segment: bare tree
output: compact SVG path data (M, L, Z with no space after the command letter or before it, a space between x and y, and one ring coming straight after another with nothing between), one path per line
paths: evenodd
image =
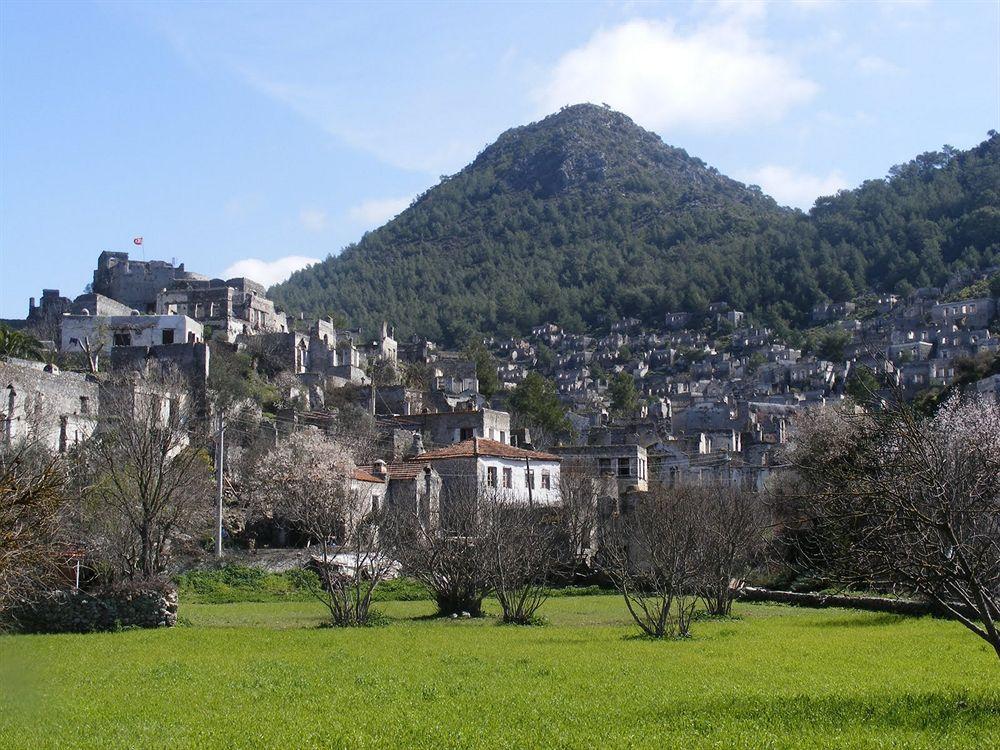
M560 473L559 486L561 502L558 510L563 544L559 552L562 559L562 571L571 576L583 571L590 570L597 544L598 506L601 498L612 494L617 495L617 484L615 479L595 477L581 462L567 460L563 462Z
M552 577L561 562L559 517L555 509L531 507L500 488L484 487L480 493L480 513L483 519L485 543L488 552L487 565L488 581L501 607L503 623L530 624L535 621L536 612L547 598Z
M931 417L921 417L905 404L888 404L875 412L854 408L826 409L798 419L788 455L795 472L793 488L781 509L784 525L789 529L802 565L844 585L926 596L1000 653L1000 416L1000 406L994 398L981 397L962 401L953 396Z
M14 604L30 599L37 593L52 587L58 575L61 530L60 515L66 500L66 479L63 467L56 457L36 446L26 443L18 446L0 449L0 618Z
M394 546L405 571L428 587L435 596L439 614L444 615L467 613L473 616L482 615L482 601L490 589L489 550L486 543L484 519L479 506L479 487L473 478L466 481L452 481L445 485L441 494L440 526L429 525L415 512L398 518L395 525Z
M732 602L740 583L760 559L764 550L764 532L770 526L765 504L757 493L736 484L709 483L705 485L687 488L686 492L700 512L700 529L702 536L700 551L701 582L698 591L708 613L717 616L730 614Z
M166 570L171 545L184 535L207 529L212 505L211 470L207 455L192 441L189 398L180 380L136 380L122 377L103 385L102 411L108 411L94 437L84 447L93 479L83 520L91 536L92 550L110 564L114 576L129 579L147 579L159 576Z
M690 488L683 486L669 488L657 485L648 492L634 495L632 504L626 507L615 523L601 552L600 565L623 596L632 618L645 634L653 638L687 636L697 603L696 593L701 580L701 565L702 523L698 509L692 501Z
M92 342L89 336L85 336L81 339L76 341L87 362L88 372L95 374L99 371L99 367L100 355L105 349L108 336L108 330L106 324L100 324L95 331L95 340Z
M322 585L311 587L313 593L328 607L332 624L339 626L365 625L370 622L372 596L379 583L394 572L395 562L384 553L379 523L379 509L374 506L373 497L353 485L354 464L348 448L324 438L317 429L295 433L276 447L264 460L263 469L267 476L266 489L276 513L318 545L319 554L313 559Z
M355 404L347 403L338 408L335 416L327 431L331 438L341 444L349 447L352 459L359 465L370 465L383 454L384 444L380 438L376 423L372 415Z

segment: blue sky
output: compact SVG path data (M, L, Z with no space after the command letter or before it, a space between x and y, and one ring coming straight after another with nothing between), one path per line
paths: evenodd
M146 257L183 260L190 269L214 275L250 275L270 284L303 264L336 252L404 208L414 196L462 167L504 130L579 101L605 102L735 178L759 184L783 203L807 208L815 197L885 174L890 166L945 143L966 149L1000 126L1000 2L852 3L848 2L494 3L19 3L0 3L0 317L24 317L28 298L51 286L72 297L81 292L102 249L137 251L130 238L143 235Z

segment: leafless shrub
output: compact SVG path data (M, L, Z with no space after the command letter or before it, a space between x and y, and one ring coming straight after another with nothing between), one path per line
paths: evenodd
M600 565L622 594L632 618L646 635L657 638L687 636L697 603L697 590L701 580L701 547L703 536L700 513L690 488L683 486L668 488L656 485L647 492L633 495L633 502L617 519L601 552Z
M479 505L479 487L472 478L465 482L457 481L446 484L441 493L440 526L431 526L415 512L401 516L395 521L394 546L405 571L428 587L435 598L440 615L468 613L473 616L482 615L482 602L490 588L489 548L486 542L486 526Z
M501 607L503 622L515 624L532 624L535 620L536 612L546 599L553 574L560 563L560 538L559 515L556 509L531 507L502 489L485 487L481 490L480 513L483 519L485 542L488 551L487 568L488 581Z
M687 488L686 493L696 506L700 516L700 582L697 590L708 614L716 616L730 615L733 598L740 583L760 559L764 551L764 532L769 526L769 517L763 500L757 493L735 484L710 483L705 485Z
M59 460L36 446L23 444L0 450L0 617L14 604L30 599L36 594L53 586L57 578L60 550L60 515L66 499L66 478Z
M798 419L788 456L796 472L780 510L803 567L820 572L843 585L923 595L945 609L974 634L989 642L1000 657L1000 635L996 626L1000 615L1000 407L994 398L980 398L960 401L956 396L945 403L934 417L922 418L905 405L885 405L881 410L827 409Z

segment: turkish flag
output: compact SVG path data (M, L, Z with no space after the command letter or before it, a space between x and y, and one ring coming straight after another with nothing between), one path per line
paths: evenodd
M143 239L140 235L140 237L135 237L132 242L136 245L142 245L143 243Z

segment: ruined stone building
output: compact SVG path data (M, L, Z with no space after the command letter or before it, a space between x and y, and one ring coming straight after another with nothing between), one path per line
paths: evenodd
M93 274L92 291L118 301L132 309L145 313L155 313L157 309L157 294L176 280L207 280L205 276L186 271L183 263L178 266L164 261L141 261L129 259L129 253L105 251L100 254L97 268Z
M264 286L245 278L234 278L229 280L200 278L196 279L180 279L173 281L164 289L157 293L155 307L160 315L187 315L202 324L208 330L207 334L210 338L234 344L238 336L277 332L287 332L291 329L288 317L276 309L274 303L266 297Z
M98 383L93 377L79 373L62 372L53 366L38 362L15 359L0 360L0 439L6 447L22 441L36 441L53 452L64 452L73 445L89 437L96 429L100 398Z
M445 446L476 438L481 438L505 444L511 444L511 424L509 412L485 408L474 409L413 414L393 417L392 422L398 428L419 432L426 444L434 446Z

